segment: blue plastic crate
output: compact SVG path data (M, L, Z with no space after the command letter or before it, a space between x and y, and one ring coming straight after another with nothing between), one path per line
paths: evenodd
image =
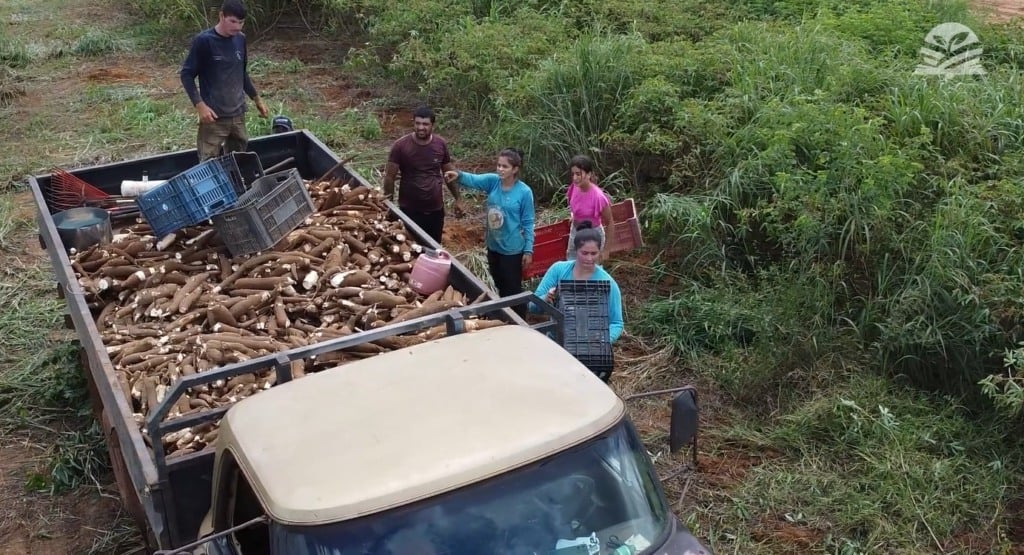
M229 174L220 160L209 160L171 179L170 182L177 186L179 193L183 196L188 214L192 225L208 219L215 214L232 206L237 201L237 192Z
M137 197L137 204L142 214L152 229L155 235L159 238L189 225L190 218L182 196L178 194L174 187L170 187L165 183Z
M209 219L214 215L234 205L237 200L236 186L222 159L211 159L175 176L163 184L139 196L137 203L142 214L159 237L188 226L194 225Z

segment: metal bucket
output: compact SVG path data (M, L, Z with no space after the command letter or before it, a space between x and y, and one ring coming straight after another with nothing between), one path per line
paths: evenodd
M81 251L97 244L106 244L112 240L112 230L110 216L106 210L93 207L80 207L58 212L53 216L53 220L65 249L70 250Z

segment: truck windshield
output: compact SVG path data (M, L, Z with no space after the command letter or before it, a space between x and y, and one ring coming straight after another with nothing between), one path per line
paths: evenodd
M670 531L669 512L645 450L628 419L603 436L534 465L403 508L335 524L312 527L273 525L274 552L304 555L450 555L561 553L607 553L625 541L642 553L653 550Z

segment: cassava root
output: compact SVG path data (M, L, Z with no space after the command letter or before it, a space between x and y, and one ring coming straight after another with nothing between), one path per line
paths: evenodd
M365 186L350 186L335 179L307 184L316 212L295 230L284 236L272 250L232 259L210 225L192 226L158 238L142 221L121 229L110 244L98 245L73 254L72 267L90 305L98 307L93 317L138 426L165 398L178 379L234 363L245 361L478 302L486 296L471 299L451 287L427 297L414 293L407 281L416 255L422 251L400 221L389 221L382 194ZM228 405L272 386L278 375L270 368L193 388L174 402L169 418ZM291 363L289 371L294 379L357 359L443 337L445 326L436 326L418 333L387 338ZM159 440L171 458L202 451L217 437L216 421L166 434ZM503 324L499 321L468 320L467 332Z

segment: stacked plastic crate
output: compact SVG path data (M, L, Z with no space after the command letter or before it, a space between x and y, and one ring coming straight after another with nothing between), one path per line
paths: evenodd
M563 347L605 382L611 374L614 361L610 338L609 305L610 283L606 281L572 280L561 280L557 287L557 305L563 316Z
M232 256L246 255L265 250L273 246L314 212L314 205L298 170L293 169L264 176L254 181L250 190L241 196L233 207L217 214L213 218L214 227Z
M155 235L161 237L185 227L198 224L209 219L219 212L233 206L239 196L245 192L254 176L263 174L256 153L234 153L205 161L175 176L159 186L139 196L137 202L141 213L153 229Z
M265 175L256 153L233 153L226 156L205 161L140 196L137 200L141 212L157 236L161 237L185 227L210 221L231 256L247 255L270 248L314 212L314 205L299 171L294 169Z

